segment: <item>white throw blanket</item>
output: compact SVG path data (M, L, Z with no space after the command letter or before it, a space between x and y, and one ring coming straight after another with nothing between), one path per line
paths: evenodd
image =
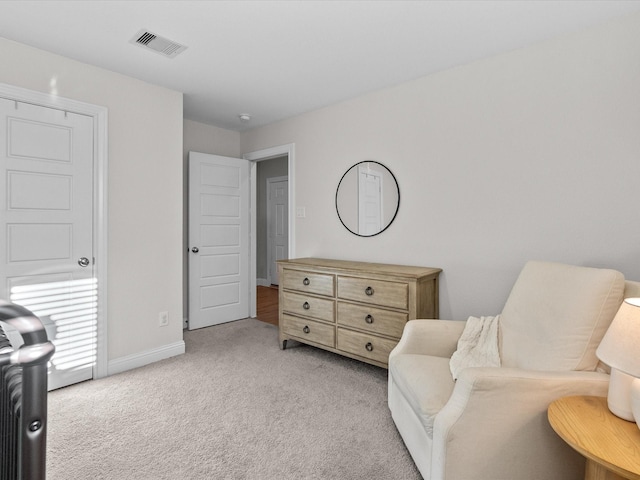
M471 316L467 321L462 334L458 341L457 348L450 360L450 369L454 380L456 380L463 369L469 367L499 367L501 364L498 343L498 329L500 315L493 317L489 316L479 318Z

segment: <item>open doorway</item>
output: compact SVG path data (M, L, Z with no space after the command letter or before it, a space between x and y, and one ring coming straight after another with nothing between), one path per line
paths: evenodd
M256 201L257 205L256 214L256 300L257 304L256 319L278 326L278 294L279 282L277 272L277 260L288 258L288 157L284 155L257 163Z
M291 144L245 154L243 158L251 161L251 177L252 199L251 220L253 228L251 252L252 263L251 280L251 317L262 319L258 315L258 304L260 299L260 316L266 318L268 322L277 325L277 285L279 281L274 269L276 260L294 257L294 218L292 214L294 203L293 173L294 161L294 145ZM269 202L270 193L272 198L277 197L276 201ZM262 295L257 295L260 287Z
M288 156L281 156L256 163L256 171L256 283L260 286L278 285L277 272L273 272L276 260L288 258Z

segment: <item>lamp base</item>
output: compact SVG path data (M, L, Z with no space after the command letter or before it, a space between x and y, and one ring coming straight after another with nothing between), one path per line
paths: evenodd
M611 368L610 382L607 399L609 410L614 414L619 417L629 421L633 421L637 418L640 418L640 411L638 416L634 416L632 409L630 395L631 397L631 386L635 379L635 377L626 374L614 368ZM637 406L640 410L640 405ZM639 386L640 389L640 381Z
M633 381L631 385L631 396L630 394L632 412L635 418L636 423L640 429L640 379L636 377Z

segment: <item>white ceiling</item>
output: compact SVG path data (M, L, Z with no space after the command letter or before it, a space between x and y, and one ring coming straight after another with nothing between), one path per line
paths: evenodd
M240 131L270 123L429 74L574 31L640 10L640 0L602 0L400 1L292 1L9 1L0 1L0 36L176 90L184 92L184 114L186 118L228 129ZM187 46L186 50L172 60L129 43L142 28ZM237 116L242 113L251 113L252 121L242 124Z

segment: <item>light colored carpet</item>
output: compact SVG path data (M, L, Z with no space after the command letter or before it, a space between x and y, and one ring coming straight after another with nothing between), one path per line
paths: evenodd
M392 422L386 401L387 374L385 370L304 345L293 346L284 351L278 349L277 328L251 318L191 332L185 332L187 354L114 376L61 389L50 393L47 465L48 480L149 479L348 479L421 479Z

